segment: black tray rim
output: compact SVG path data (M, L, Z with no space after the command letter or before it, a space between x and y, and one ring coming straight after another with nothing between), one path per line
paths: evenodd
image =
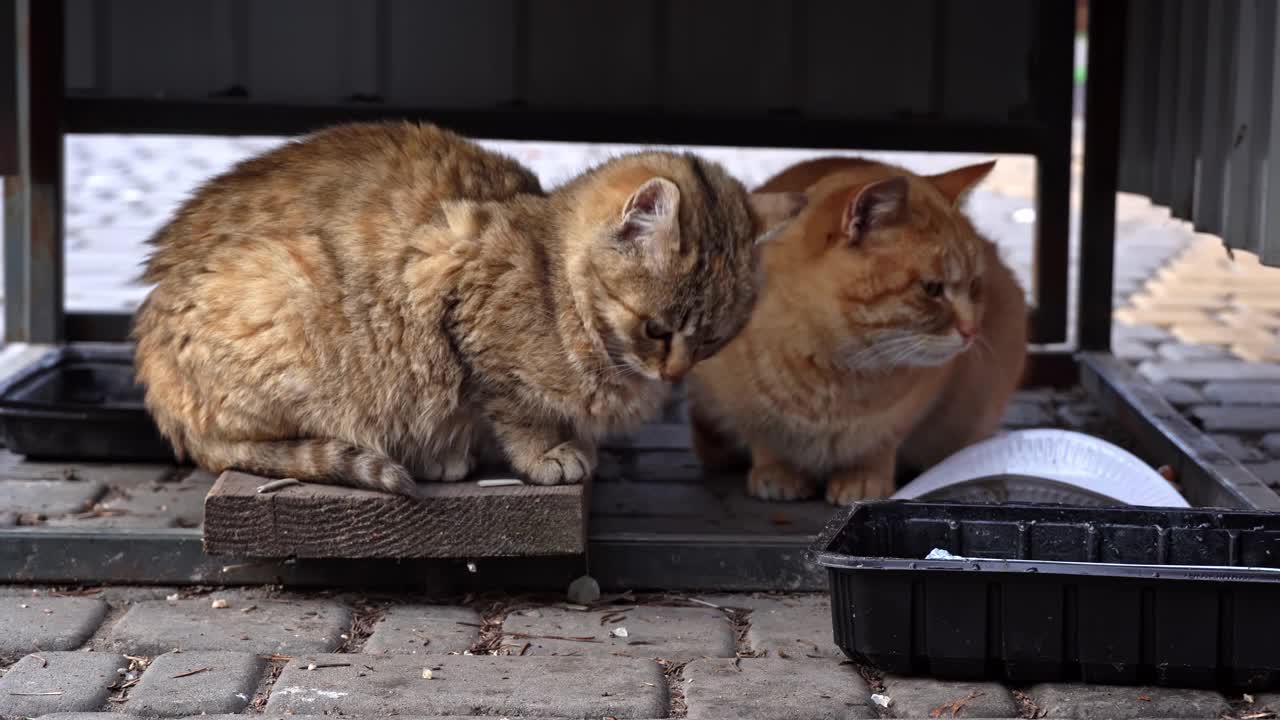
M136 419L141 414L149 416L144 408L129 408L111 407L84 409L15 400L10 397L13 392L31 383L65 363L80 361L91 362L128 363L132 368L133 360L132 347L113 344L93 345L63 346L53 349L0 383L0 417L20 419L67 420L84 421L91 413L98 418L115 419Z
M856 556L830 550L857 514L884 505L963 507L998 507L1005 511L1014 511L1053 508L1092 513L1104 509L1082 506L1023 503L1010 503L993 506L975 503L910 501L906 500L875 500L856 502L836 513L804 554L807 562L837 571L900 571L917 572L927 570L954 572L1014 574L1032 576L1086 576L1092 578L1119 578L1149 580L1178 580L1207 582L1254 583L1280 586L1280 569L1239 566L1204 566L992 559L984 558L936 560ZM1190 512L1237 516L1269 515L1274 520L1274 514L1215 508L1172 508L1137 506L1104 508L1109 511L1170 512Z

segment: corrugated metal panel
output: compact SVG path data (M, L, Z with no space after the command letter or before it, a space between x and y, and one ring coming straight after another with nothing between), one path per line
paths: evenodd
M1280 15L1275 0L1131 0L1127 35L1120 180L1120 189L1148 195L1156 202L1170 206L1173 215L1193 221L1199 230L1220 234L1229 247L1257 252L1265 264L1280 266L1280 157L1271 160L1280 150L1280 42Z
M636 0L626 3L591 0L270 0L67 0L69 91L94 97L192 99L231 95L252 101L315 104L370 100L393 106L451 109L508 107L800 111L819 116L880 119L952 117L971 121L1027 122L1033 95L1029 65L1038 51L1030 45L1038 4L1014 0L900 0L894 3L850 3L845 0L766 0L747 4L725 0Z
M1227 158L1233 134L1230 124L1230 110L1234 103L1234 79L1236 62L1235 41L1240 8L1236 2L1221 2L1215 4L1207 14L1203 98L1201 104L1201 122L1192 213L1198 227L1206 232L1221 234L1224 226L1223 188L1225 183Z

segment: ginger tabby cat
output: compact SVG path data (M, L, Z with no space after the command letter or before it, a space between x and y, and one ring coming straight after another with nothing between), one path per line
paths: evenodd
M204 185L157 234L144 278L157 285L136 315L137 365L148 408L176 451L214 472L229 469L415 495L415 479L457 481L471 473L479 448L496 447L516 471L538 484L578 483L593 473L599 437L635 426L658 411L670 385L739 331L750 313L758 283L757 238L802 207L803 194L752 196L718 166L691 155L651 152L615 158L547 194L527 168L429 124L383 123L334 127L248 160Z
M762 499L791 500L815 496L825 480L827 501L837 504L891 495L898 461L922 469L995 432L1008 399L1020 382L1025 360L1026 312L1024 295L992 243L979 236L958 206L963 196L992 169L994 161L924 178L897 167L851 158L826 158L796 165L766 182L759 191L807 191L809 206L763 250L764 285L748 327L719 354L696 367L689 380L695 449L708 467L726 467L740 457L743 445L750 455L749 494Z

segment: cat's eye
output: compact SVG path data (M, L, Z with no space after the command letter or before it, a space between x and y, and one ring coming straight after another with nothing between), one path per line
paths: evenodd
M927 295L932 298L938 298L942 296L945 289L943 283L932 281L927 281L922 283L922 288Z
M665 341L670 339L672 335L672 331L662 322L653 318L650 318L644 322L644 331L646 336L651 339Z

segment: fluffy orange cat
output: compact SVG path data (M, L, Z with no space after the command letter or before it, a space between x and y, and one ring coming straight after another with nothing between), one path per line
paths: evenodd
M825 480L827 501L840 504L892 494L897 461L925 468L961 448L992 435L1021 377L1025 361L1026 309L1022 291L992 243L979 236L959 208L960 199L992 169L994 161L924 178L901 168L853 158L828 158L799 164L770 179L759 191L806 191L809 206L763 251L764 286L747 328L719 353L695 368L689 383L696 451L708 466L723 466L735 459L744 445L751 458L748 493L760 499L792 500L815 496Z

